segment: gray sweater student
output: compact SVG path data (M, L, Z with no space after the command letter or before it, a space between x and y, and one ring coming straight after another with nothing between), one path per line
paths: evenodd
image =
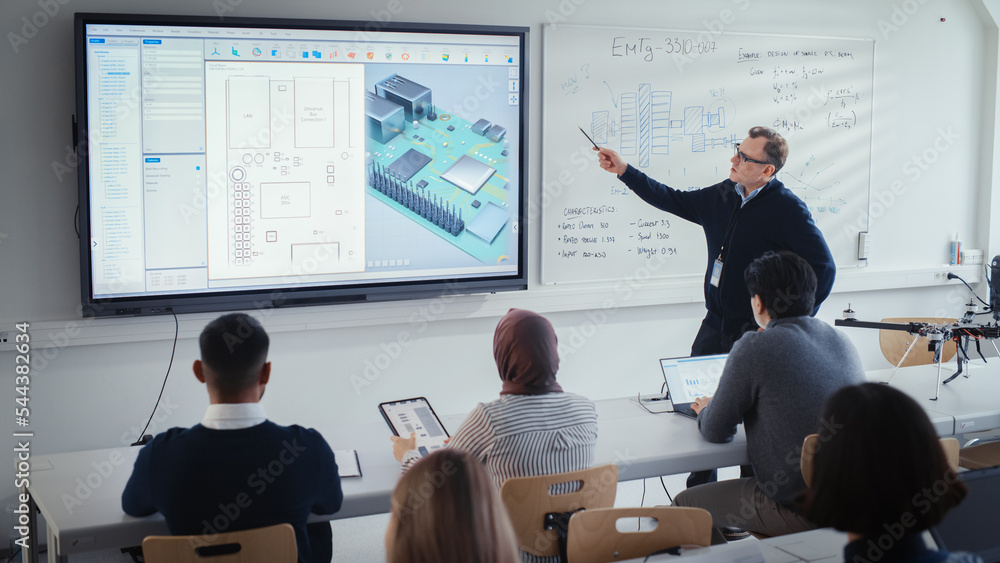
M698 399L692 407L698 414L699 430L706 440L718 443L731 441L740 422L745 425L748 452L756 477L711 483L687 489L677 496L675 505L703 507L712 514L714 527L735 527L772 536L814 529L794 508L794 497L806 487L799 470L802 440L821 426L825 432L836 433L839 421L820 421L824 401L841 387L865 381L861 359L849 339L827 323L811 317L817 278L809 264L797 255L789 252L768 252L750 264L744 275L756 320L763 330L745 334L734 344L714 397ZM712 542L719 543L722 535L715 533Z

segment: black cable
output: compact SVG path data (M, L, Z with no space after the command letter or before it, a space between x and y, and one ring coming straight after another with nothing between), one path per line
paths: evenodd
M641 398L641 393L637 393L637 402L647 413L652 414L656 414L671 413L675 412L674 410L657 412L652 411L645 407Z
M10 555L6 561L6 563L10 563L22 550L22 548L20 547Z
M163 393L169 374L175 354L179 331L179 322L176 314L171 310L175 323L175 332L170 359L168 365L160 392L153 410L144 428L139 434L137 441L129 445L134 446L144 445L147 442L144 440L145 432L148 428L157 409Z
M673 502L672 498L666 487L662 476L659 477L659 478L664 491L668 497L668 499L672 506Z
M962 282L982 304L987 307L990 307L989 303L981 299L966 281L959 276L950 272L948 274L948 279L957 279Z

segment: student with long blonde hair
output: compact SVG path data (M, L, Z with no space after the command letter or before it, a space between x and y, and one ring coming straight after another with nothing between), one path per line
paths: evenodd
M520 562L515 536L506 511L499 498L482 463L470 454L454 448L446 448L430 454L413 465L402 477L392 495L390 521L386 532L385 543L388 563L516 563Z

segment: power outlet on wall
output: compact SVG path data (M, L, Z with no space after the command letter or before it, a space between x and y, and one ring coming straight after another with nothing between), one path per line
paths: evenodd
M0 352L7 351L11 351L15 350L15 344L16 344L13 331L0 331Z

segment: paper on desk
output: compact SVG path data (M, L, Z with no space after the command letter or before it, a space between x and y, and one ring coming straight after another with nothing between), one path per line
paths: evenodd
M338 466L338 473L341 478L354 477L361 477L362 475L357 450L351 449L349 450L342 450L334 451L335 459Z

